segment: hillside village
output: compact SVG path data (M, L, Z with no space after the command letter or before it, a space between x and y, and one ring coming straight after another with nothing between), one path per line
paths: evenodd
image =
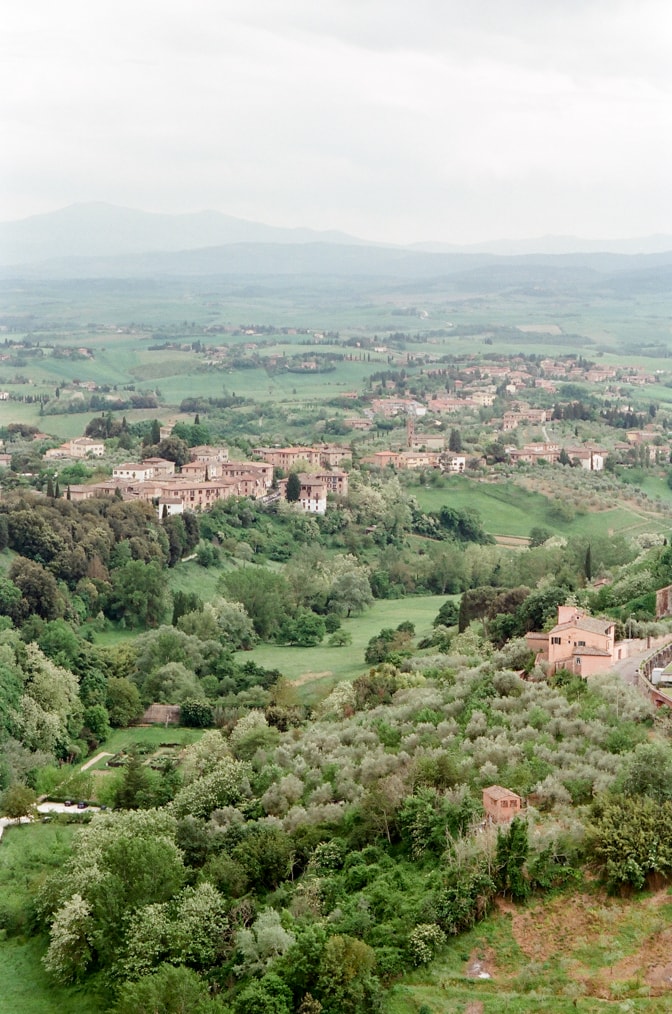
M514 465L568 465L599 473L608 465L663 464L671 459L667 417L656 418L654 405L645 416L626 401L628 388L664 383L665 377L640 369L602 368L573 356L536 360L514 355L504 363L483 358L476 365L467 361L439 369L407 355L404 362L416 372L373 384L371 391L340 398L344 405L358 403L361 412L335 416L352 436L348 444L328 443L294 446L255 446L249 459L231 461L226 446L191 447L190 460L179 465L156 457L134 461L112 461L104 440L84 435L50 447L46 433L33 434L33 441L44 443L44 466L56 470L59 462L95 460L108 469L109 479L70 485L68 494L74 501L105 494L153 501L160 513L208 509L208 505L235 495L261 499L285 494L285 475L297 470L302 484L297 502L306 513L324 513L329 496L347 497L349 469L353 466L387 470L435 470L443 474L478 473L502 461ZM571 400L560 397L560 386L580 383L589 386ZM579 435L578 421L590 419L601 440ZM7 447L0 457L0 466L11 468L12 456ZM65 383L58 392L61 406L69 395ZM93 382L78 381L78 389L95 390ZM173 424L162 427L161 440L170 437ZM379 430L387 420L393 429ZM397 392L417 389L414 396ZM439 385L451 394L439 394Z

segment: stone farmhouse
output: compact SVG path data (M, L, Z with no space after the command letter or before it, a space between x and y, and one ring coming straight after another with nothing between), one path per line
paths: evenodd
M506 432L510 431L523 424L542 425L548 421L548 414L546 409L535 409L521 405L517 410L504 412L502 419L502 430Z
M615 641L615 621L595 618L575 606L559 606L558 611L558 622L549 633L531 632L525 635L528 646L537 654L537 660L546 661L551 672L566 669L585 678L610 668L618 661L625 657L625 646Z
M67 441L57 448L52 448L46 451L44 457L49 460L68 458L75 458L80 459L89 457L94 458L99 458L104 456L105 452L105 446L103 441L93 439L85 437L78 437Z
M482 790L482 801L487 821L497 824L507 823L520 814L522 806L522 798L515 793L499 785L493 785Z

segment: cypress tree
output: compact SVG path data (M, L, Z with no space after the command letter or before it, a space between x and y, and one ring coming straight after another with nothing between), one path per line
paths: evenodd
M297 502L300 497L301 482L296 472L292 472L288 475L286 490L286 500L289 502Z

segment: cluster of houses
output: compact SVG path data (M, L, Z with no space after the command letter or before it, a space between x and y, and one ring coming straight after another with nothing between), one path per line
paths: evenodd
M160 516L168 516L190 510L206 510L219 500L241 495L255 499L275 498L286 494L286 478L279 481L277 491L273 489L274 471L280 469L297 472L300 482L298 505L307 513L325 514L328 494L344 497L348 494L348 473L330 462L341 461L350 456L348 449L326 445L320 447L256 448L255 452L261 460L247 461L230 461L227 448L203 445L191 449L191 460L178 470L174 462L160 457L151 457L138 462L129 461L114 466L111 479L99 482L69 486L68 495L73 502L100 496L120 496L124 499L141 499L155 504ZM300 466L315 466L313 471L296 471Z
M390 466L399 469L412 469L435 468L451 473L460 473L464 471L466 466L466 456L445 452L438 452L414 450L406 451L378 451L361 459L362 463L378 468L384 468Z
M544 461L552 464L560 461L564 450L567 459L573 464L577 464L582 468L589 471L603 471L608 451L604 448L589 444L573 447L562 448L559 443L549 442L525 444L522 448L506 448L510 462L515 463L535 464Z

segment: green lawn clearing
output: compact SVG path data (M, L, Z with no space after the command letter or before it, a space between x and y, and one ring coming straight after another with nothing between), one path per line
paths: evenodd
M527 537L533 527L544 527L556 534L567 536L573 535L636 534L643 531L661 531L669 529L671 523L663 517L655 517L655 506L652 502L640 511L624 506L578 513L569 521L555 515L550 499L541 493L532 491L511 481L495 483L455 476L447 479L443 487L413 485L409 489L425 511L439 511L443 506L477 510L486 531L492 535ZM562 486L558 486L557 497L563 498ZM653 496L659 493L661 487L657 487Z
M110 753L126 752L134 745L145 745L158 747L163 743L177 744L185 746L197 741L203 734L203 730L185 728L174 726L154 725L150 726L138 726L115 730L112 734L100 747L99 752L103 750Z
M9 1014L95 1014L105 1008L95 996L80 989L59 987L50 980L41 962L47 946L46 937L26 937L33 920L33 901L46 875L58 870L69 854L72 838L76 831L74 827L57 824L34 823L6 829L0 842L0 1010Z
M313 703L327 694L336 683L355 678L368 668L364 660L364 652L369 640L385 627L395 627L406 619L415 625L416 638L421 638L430 632L433 620L448 596L413 596L394 600L377 600L363 615L344 620L341 627L352 635L352 644L344 647L329 647L326 640L315 648L304 648L267 645L259 645L251 652L241 652L236 656L240 662L253 658L256 663L269 668L277 668L295 684L304 703Z

